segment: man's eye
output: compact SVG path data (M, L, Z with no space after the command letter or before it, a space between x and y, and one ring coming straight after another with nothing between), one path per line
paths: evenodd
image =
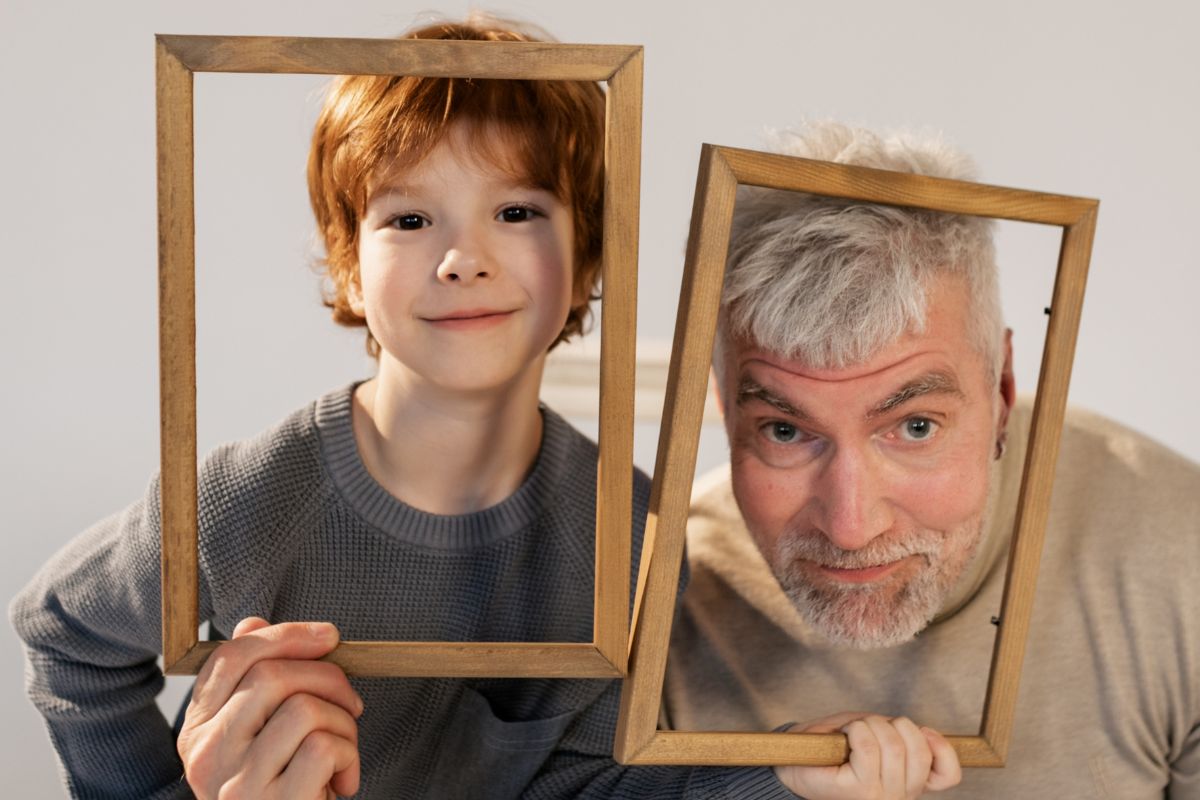
M797 427L788 423L776 421L768 423L762 427L763 435L770 441L779 444L790 444L798 441L802 438L801 433Z
M516 223L528 221L534 218L538 213L535 209L524 206L511 206L502 210L498 216L498 220L508 223Z
M405 214L394 217L390 222L390 226L402 230L417 230L427 226L429 222L426 218L418 214Z
M919 441L927 439L935 433L938 427L937 423L927 418L919 417L914 417L905 420L902 424L901 429L901 434L902 438L908 441Z

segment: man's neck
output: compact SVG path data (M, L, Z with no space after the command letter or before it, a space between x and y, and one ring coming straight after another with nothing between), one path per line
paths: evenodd
M369 474L389 493L411 506L434 514L457 515L474 512L499 503L517 490L535 462L541 442L543 424L537 401L542 369L540 360L510 385L499 390L465 393L434 386L394 365L382 363L378 376L356 388L353 406L353 429L359 452Z

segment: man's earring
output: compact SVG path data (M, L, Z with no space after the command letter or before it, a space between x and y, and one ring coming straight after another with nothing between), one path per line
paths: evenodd
M999 460L1003 456L1006 447L1007 433L1006 431L1002 431L997 438L994 457L995 460Z

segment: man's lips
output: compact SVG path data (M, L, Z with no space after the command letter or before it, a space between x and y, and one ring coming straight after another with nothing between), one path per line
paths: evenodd
M910 555L888 563L857 568L846 568L809 562L820 575L838 582L857 584L863 584L881 580L893 574L911 561L919 559L920 555Z

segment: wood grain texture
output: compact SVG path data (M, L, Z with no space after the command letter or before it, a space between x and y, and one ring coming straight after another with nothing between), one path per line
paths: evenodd
M1093 200L862 167L852 166L732 148L722 147L721 151L742 184L809 192L817 195L948 212L1062 226L1072 224L1096 204Z
M640 765L715 766L821 766L845 763L850 752L845 734L830 734L660 731L629 761L624 763ZM948 736L948 741L955 750L963 767L998 767L1002 765L991 746L980 736Z
M1095 202L1079 219L1064 230L1038 387L1032 417L1031 428L1010 551L998 633L990 672L981 732L1003 762L1008 751L1042 551L1061 434L1098 208Z
M164 663L167 669L191 650L198 638L198 595L196 475L195 322L192 75L160 42L156 46L156 75L160 390L162 639Z
M159 34L156 39L192 72L232 72L257 73L417 75L433 77L607 81L629 59L642 51L639 45L578 45L553 43L337 38L230 36L202 36Z
M651 517L638 582L629 670L624 683L614 754L618 761L631 764L762 765L843 763L846 753L844 736L799 736L794 734L656 731L673 611L673 606L705 386L718 311L713 292L719 297L736 183L872 202L1057 225L1065 228L1019 506L999 629L980 736L949 735L964 767L1002 767L1008 748L1043 539L1098 205L1094 200L945 180L706 145L701 159L651 502Z
M338 664L349 676L360 677L563 678L621 678L619 670L601 654L594 645L585 643L503 643L371 642L346 641L321 660ZM220 642L200 642L172 666L168 674L196 674Z
M680 567L706 389L736 189L736 179L716 148L706 145L702 149L678 311L645 540L639 575L629 674L624 682L614 750L617 760L628 762L655 736Z
M596 509L596 592L594 614L594 640L601 653L624 674L627 660L630 619L630 597L634 416L634 393L636 382L636 333L642 95L642 54L640 49L612 76L607 95L603 238L603 288L600 375L599 454Z

